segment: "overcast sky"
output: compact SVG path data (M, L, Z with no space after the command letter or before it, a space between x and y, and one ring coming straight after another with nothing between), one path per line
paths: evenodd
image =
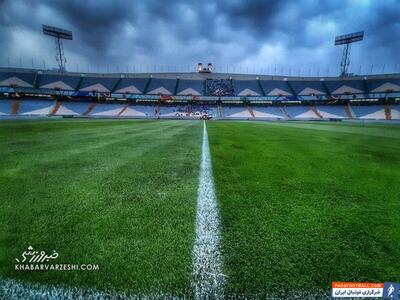
M307 0L224 0L220 1L198 0L107 0L0 0L0 64L30 67L43 67L43 60L47 69L55 66L55 43L50 37L42 35L41 24L47 24L73 30L74 41L65 41L68 71L91 71L104 70L125 72L130 71L162 71L187 70L198 62L213 62L218 71L242 72L283 73L288 75L326 73L337 73L343 48L334 46L335 35L365 30L365 41L353 44L351 70L358 73L361 65L361 73L369 74L373 63L373 73L395 71L400 72L400 0L333 0L329 1Z

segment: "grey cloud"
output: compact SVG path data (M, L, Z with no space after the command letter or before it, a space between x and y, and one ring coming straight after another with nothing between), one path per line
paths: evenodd
M261 53L262 49L279 45L281 50L288 56L287 62L282 57L277 63L289 69L292 65L310 67L304 64L321 65L337 65L341 50L333 47L334 35L364 29L366 33L365 41L355 48L355 61L369 63L393 65L399 62L400 42L397 38L400 34L400 2L393 0L382 1L376 0L367 5L361 0L355 1L279 0L227 0L213 1L209 0L197 1L172 0L168 1L150 0L146 1L132 0L88 0L84 1L74 0L0 0L0 50L3 56L12 56L19 44L31 41L16 41L12 37L16 30L26 30L40 34L40 27L43 22L71 29L74 33L74 41L66 43L66 52L80 63L95 65L100 64L162 64L183 65L194 64L203 59L212 59L214 63L219 65L249 63L261 66L265 61ZM314 21L322 23L317 33L310 31L309 25ZM53 61L53 57L47 57L51 51L43 51L46 60ZM22 54L27 57L31 56L30 52ZM271 53L275 57L280 57L278 53ZM313 57L314 50L319 52Z

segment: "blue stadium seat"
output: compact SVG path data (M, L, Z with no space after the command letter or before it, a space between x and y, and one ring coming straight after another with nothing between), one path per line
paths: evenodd
M174 93L176 84L176 79L170 79L152 78L152 79L149 86L147 90L147 94L156 94L171 95Z
M203 80L188 80L180 79L179 82L178 86L177 95L186 95L201 96L205 95L205 81Z
M260 80L260 82L264 91L267 97L268 96L292 96L293 94L289 86L286 81L282 80Z
M54 100L46 100L20 99L19 104L19 109L18 114L21 115L46 115L50 114L53 108L54 108L55 102Z
M116 87L114 92L117 93L142 94L143 93L146 85L149 80L149 78L122 78Z
M234 85L235 91L237 96L263 96L262 90L260 88L259 84L257 80L234 80Z
M11 115L12 111L12 100L4 99L0 99L0 115Z

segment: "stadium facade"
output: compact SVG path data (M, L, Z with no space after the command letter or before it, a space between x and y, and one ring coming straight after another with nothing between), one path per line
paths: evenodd
M400 120L400 74L340 77L303 77L213 73L209 72L177 73L113 74L60 72L29 69L0 68L0 117L58 116L70 117L139 118L207 118L285 120L340 120L353 119L376 120Z

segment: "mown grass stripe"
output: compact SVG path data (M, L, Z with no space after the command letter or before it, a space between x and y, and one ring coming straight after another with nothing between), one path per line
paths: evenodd
M222 256L220 250L220 218L216 198L213 175L212 174L211 157L209 147L206 124L204 121L202 152L202 157L200 169L198 193L197 205L196 228L196 237L193 250L193 281L192 283L196 299L222 299L224 296L224 284L225 278L222 272Z

